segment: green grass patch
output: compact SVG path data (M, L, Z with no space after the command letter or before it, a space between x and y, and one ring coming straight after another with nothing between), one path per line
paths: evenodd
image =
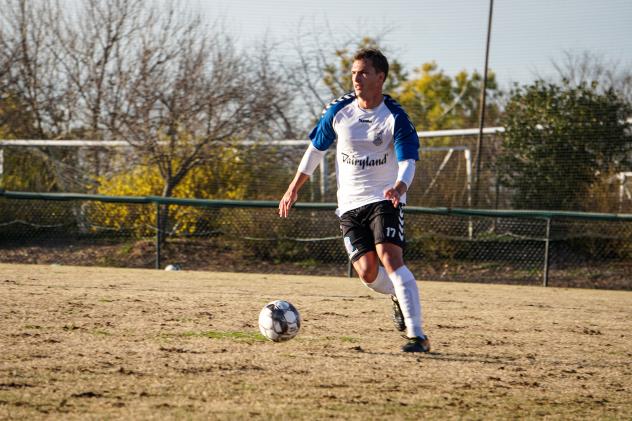
M339 339L343 342L355 343L358 342L358 338L349 336L341 336Z
M184 337L201 337L213 339L228 339L236 341L267 341L267 339L261 334L257 332L233 331L204 331L202 332L185 332L178 335Z

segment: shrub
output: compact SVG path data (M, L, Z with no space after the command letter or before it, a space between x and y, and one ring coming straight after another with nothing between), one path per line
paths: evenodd
M231 199L243 199L248 185L244 180L244 174L239 172L240 160L235 151L228 148L222 150L214 165L194 167L173 191L173 197L210 199L214 198ZM130 231L139 236L155 235L156 219L156 210L154 206L131 204L120 204L96 202L91 205L90 216L93 223L124 231ZM163 180L157 167L139 166L128 172L121 173L107 179L101 178L96 193L111 196L160 196L163 188ZM190 206L168 205L169 221L166 231L178 234L195 234L201 226L206 230L217 224L217 221L209 221L204 208Z
M567 84L560 86L537 80L534 84L514 89L502 120L505 129L502 155L498 159L498 167L502 183L514 191L513 206L520 209L588 210L585 206L585 197L591 185L598 179L600 174L629 170L632 165L628 156L632 148L632 135L628 119L632 109L612 89L600 94L595 87L584 84L574 87Z

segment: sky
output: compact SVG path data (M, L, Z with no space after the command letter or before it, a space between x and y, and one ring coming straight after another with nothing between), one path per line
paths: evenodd
M189 0L189 7L211 21L217 18L223 19L230 33L245 47L266 36L281 43L291 40L301 30L315 28L328 38L344 40L364 36L381 36L383 49L387 50L389 58L398 60L409 73L424 62L435 61L442 70L452 75L462 70L483 70L489 8L490 0L327 0L311 1L289 0ZM513 82L528 83L537 75L548 76L552 74L552 60L561 61L565 51L576 54L589 51L622 68L632 66L632 0L494 0L489 65L504 88Z

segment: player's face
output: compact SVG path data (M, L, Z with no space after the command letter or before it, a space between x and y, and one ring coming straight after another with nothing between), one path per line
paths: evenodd
M355 60L352 65L352 80L353 86L356 96L363 98L370 98L380 94L384 80L384 73L380 72L378 73L372 65L370 61L366 60Z

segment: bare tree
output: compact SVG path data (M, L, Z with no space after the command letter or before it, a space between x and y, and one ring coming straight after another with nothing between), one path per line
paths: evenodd
M121 79L122 69L125 64L131 41L141 28L139 21L143 8L141 0L87 0L79 4L76 10L59 13L47 22L54 37L54 44L51 53L59 64L63 74L64 82L68 87L65 93L66 110L72 123L65 133L65 137L97 140L112 138L110 127L117 125L120 112L120 100L124 84ZM111 149L93 148L78 150L78 159L73 168L76 178L81 180L82 185L96 187L98 177L114 162Z
M261 41L253 46L254 53L250 61L255 74L254 76L259 86L259 95L266 100L259 103L262 108L258 111L265 116L265 124L260 124L252 134L254 138L271 139L297 139L300 135L300 113L296 106L297 95L292 85L288 83L286 75L284 71L286 63L277 55L276 51L283 51L283 42L274 42L266 37Z
M54 40L47 24L48 20L55 20L58 9L45 3L32 2L25 0L4 0L0 15L0 22L2 29L2 46L11 56L10 61L9 76L14 92L19 92L34 119L34 136L42 138L53 138L63 132L66 115L63 104L65 86L60 83L60 65L50 51Z
M59 21L61 9L57 3L20 0L4 0L0 12L0 28L3 53L8 59L9 66L4 78L7 83L2 86L4 95L8 95L19 105L22 118L20 122L13 121L11 126L14 133L31 138L46 139L62 138L70 125L69 106L72 102L72 97L67 95L69 86L59 62L52 52L56 47L55 39L49 23ZM45 159L49 165L49 170L55 174L57 187L63 190L69 190L78 185L71 174L75 163L70 155L57 149L39 148L31 150L36 155Z
M55 47L52 52L63 70L64 76L70 88L67 93L73 99L69 107L72 114L73 125L81 128L83 136L96 140L108 135L108 127L116 122L119 111L120 96L122 92L121 71L125 63L131 40L141 28L139 18L142 12L142 2L138 0L85 0L75 13L62 14L57 21L49 21L49 26L55 37Z
M600 54L589 51L585 51L581 53L574 53L570 51L564 51L560 60L552 60L552 65L560 79L568 81L573 86L577 86L583 83L589 84L596 82L601 90L614 89L627 103L632 103L632 63L626 66L621 66L620 62L606 59L603 54Z
M287 82L295 91L304 118L311 121L304 122L304 131L308 130L309 126L317 120L325 106L332 100L330 91L325 84L325 69L332 58L332 54L337 50L336 45L346 45L346 40L335 40L330 30L328 34L318 29L314 23L311 28L300 21L296 29L296 36L290 40L291 45L288 49L293 52L293 57L285 65L284 69Z
M260 46L253 55L239 50L218 21L207 27L199 16L193 16L170 0L151 7L140 0L85 0L76 9L66 10L56 1L2 0L0 39L3 68L2 81L10 81L2 92L17 92L24 103L24 113L34 115L32 137L42 139L77 137L92 139L124 138L148 164L157 166L164 182L161 194L168 197L191 169L215 159L219 147L252 134L260 138L294 133L291 118L278 111L288 108L291 96L282 84L283 76L277 69L271 46ZM66 163L66 174L81 168ZM64 160L56 160L61 169Z
M18 46L9 32L4 28L0 27L0 136L14 136L23 137L27 133L33 132L32 123L29 113L24 111L25 98L21 94L16 85L16 77L17 73L13 65L18 61Z
M131 57L121 75L126 84L121 100L121 112L117 124L110 127L113 132L124 139L152 164L157 166L164 181L162 195L168 197L191 169L214 159L217 148L237 138L246 136L262 116L258 112L258 89L245 60L228 37L206 31L199 18L184 20L173 6L159 14L149 13L142 18L143 30L134 41Z

